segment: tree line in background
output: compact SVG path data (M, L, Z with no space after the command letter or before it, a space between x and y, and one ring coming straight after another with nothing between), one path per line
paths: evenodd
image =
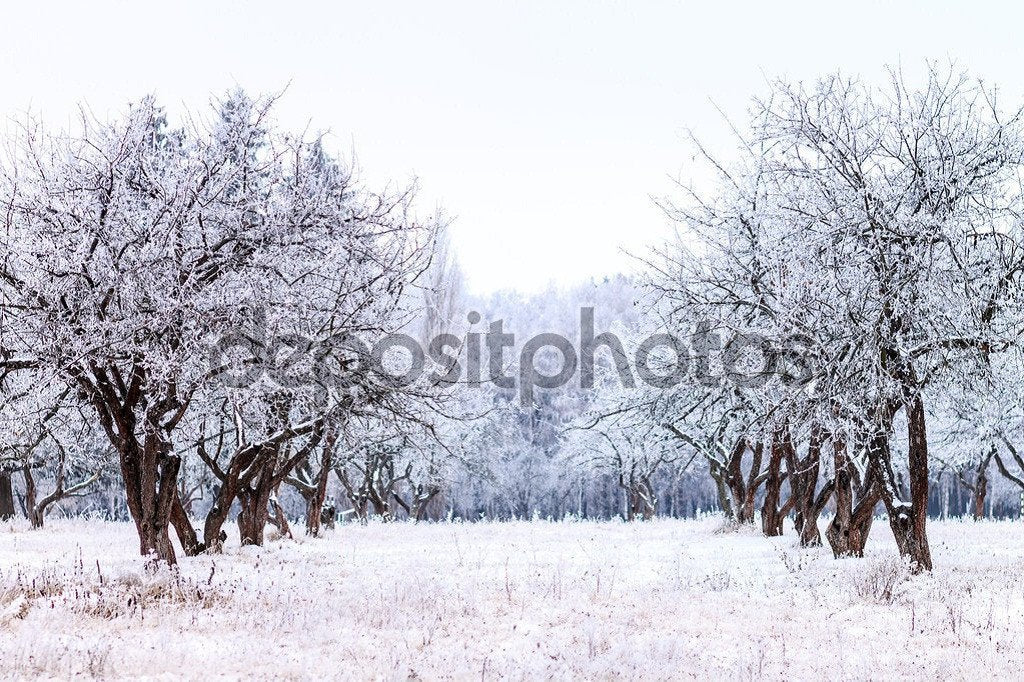
M54 133L27 119L9 142L3 177L0 234L0 518L22 512L38 528L53 507L133 521L142 553L174 563L177 545L187 554L220 550L233 517L242 544L263 544L268 524L287 537L298 519L312 536L337 520L682 517L716 511L735 524L760 523L765 536L780 535L788 519L804 545L822 544L818 519L829 513L825 538L837 556L862 554L877 511L883 512L902 553L920 570L932 567L925 523L931 515L1016 516L1024 483L1021 395L1022 147L1019 111L1004 113L993 90L954 72L931 68L923 88L909 88L898 73L881 89L834 75L809 86L777 83L736 132L736 158L720 162L694 141L714 180L685 186L662 206L679 227L675 237L643 259L641 273L529 296L504 291L480 299L467 296L442 216L417 217L412 186L372 191L316 137L283 132L272 118L273 101L230 92L203 116L174 127L151 98L111 122L84 115L76 130ZM352 369L364 359L347 340L405 334L427 349L445 334L464 353L495 320L517 336L500 368L487 364L480 379L446 374L454 357L430 354L431 373L407 383ZM495 369L516 370L517 348L541 333L561 333L577 347L597 345L592 386L578 377L522 401L518 389L494 383ZM549 346L534 356L534 369L550 377L567 359ZM656 376L638 381L630 361L640 356ZM582 317L592 314L597 337L589 339ZM287 381L274 371L284 356L290 361Z

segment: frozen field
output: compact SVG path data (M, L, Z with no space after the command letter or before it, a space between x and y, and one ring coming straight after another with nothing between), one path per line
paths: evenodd
M1024 522L935 522L929 527L936 567L933 575L909 579L891 558L896 552L885 522L876 523L866 559L834 561L828 549L799 551L793 535L769 541L752 530L720 534L717 519L639 523L507 523L343 526L320 540L273 541L261 549L231 547L224 556L182 559L180 576L146 570L130 526L81 520L53 520L45 531L32 531L18 521L0 528L0 676L345 678L374 679L761 678L1016 678L1024 668Z

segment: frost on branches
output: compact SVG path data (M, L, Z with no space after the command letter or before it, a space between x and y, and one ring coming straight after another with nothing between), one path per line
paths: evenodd
M652 261L651 287L666 327L683 337L693 333L694 320L702 320L715 335L721 355L760 338L779 369L757 381L699 380L672 395L652 397L666 406L655 418L686 441L700 447L698 434L715 434L703 448L727 507L741 520L752 519L750 486L778 484L779 469L775 454L766 472L758 474L762 458L781 449L799 518L817 518L822 499L812 488L826 443L834 452L825 489L834 488L838 507L834 547L838 554L861 553L875 499L883 502L900 551L921 570L932 567L926 529L929 477L927 409L941 406L951 391L973 391L997 376L992 367L1019 351L1020 310L1018 300L1024 255L1020 221L1021 113L1002 113L994 92L964 77L932 70L923 89L911 89L895 72L887 88L874 88L836 76L807 87L781 83L756 104L749 131L740 137L740 163L720 164L699 149L719 176L718 191L711 194L682 187L685 199L666 206L687 239L666 246ZM894 462L894 437L906 443L905 479ZM754 470L744 482L738 463L745 450L754 450ZM797 462L791 443L808 442L804 464Z
M104 122L85 115L74 132L52 133L33 121L25 122L10 151L4 175L0 273L4 319L2 343L4 369L32 368L44 382L61 382L89 411L117 454L130 513L138 531L141 552L173 563L176 557L167 531L173 519L187 551L201 548L183 510L177 486L183 451L198 450L220 480L219 497L206 523L207 545L235 497L243 504L243 538L260 543L267 499L295 464L344 427L350 413L372 405L386 412L400 409L390 387L371 382L338 388L264 379L259 370L277 361L266 352L270 339L299 338L310 344L360 334L391 331L403 321L403 288L418 277L429 262L435 224L418 222L408 213L411 191L374 194L359 186L349 171L325 152L319 139L307 139L277 129L271 117L272 99L254 100L237 91L215 104L212 115L172 126L151 97L135 103L122 117ZM241 362L211 363L211 348L242 335L248 340ZM240 368L260 378L237 388L225 388L224 374ZM329 354L325 362L350 360Z

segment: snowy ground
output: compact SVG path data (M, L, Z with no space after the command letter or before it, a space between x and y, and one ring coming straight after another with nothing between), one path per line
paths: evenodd
M800 551L792 534L769 541L751 530L720 534L717 519L639 523L506 523L344 526L320 540L275 541L260 549L231 547L225 556L183 559L180 575L145 570L130 526L83 520L53 520L45 531L30 531L20 521L0 527L0 676L213 677L405 679L672 678L1014 678L1024 669L1024 522L935 522L929 528L936 568L932 575L908 579L899 563L885 522L875 524L867 559L835 561L828 550Z

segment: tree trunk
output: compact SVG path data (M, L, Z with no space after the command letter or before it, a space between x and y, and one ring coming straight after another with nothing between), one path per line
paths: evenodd
M765 495L762 507L761 517L763 534L768 537L781 536L783 532L783 515L780 511L779 504L782 483L781 470L781 464L787 444L788 437L783 430L778 430L773 433L770 449L768 469L765 484Z
M973 517L975 521L984 519L985 500L986 500L988 484L986 472L982 469L975 480L972 492L973 502Z
M240 493L238 497L241 507L237 520L240 533L240 541L243 546L248 545L262 546L264 541L264 533L269 517L269 503L273 488L273 472L275 461L272 457L265 465L257 477L254 486L249 487Z
M207 551L218 553L223 550L223 543L226 538L226 534L222 528L227 521L235 496L235 490L230 480L222 483L220 487L214 489L213 502L204 522L203 537Z
M184 406L178 401L176 387L173 382L158 386L150 384L142 358L135 357L127 380L116 367L102 367L91 363L88 373L74 369L75 377L85 394L89 396L100 423L118 455L127 506L138 532L140 552L143 556L151 555L171 565L177 562L168 531L172 506L177 490L177 479L181 461L174 453L170 437L174 425L183 413ZM143 420L141 440L138 409Z
M314 537L318 536L320 531L322 510L326 497L326 493L329 476L332 466L333 452L337 438L332 431L325 438L321 456L321 463L315 483L313 495L307 501L307 513L306 526L307 534Z
M0 521L4 521L12 519L16 513L13 492L13 486L10 472L0 472Z
M725 517L731 521L738 521L735 510L732 503L728 486L726 480L727 474L716 463L711 463L710 468L710 474L715 483L718 502L721 510Z
M835 491L836 507L836 515L832 517L832 521L825 532L825 537L836 558L853 555L850 548L850 528L853 517L853 478L850 471L853 465L846 455L846 443L836 438L832 446L834 452L836 472L836 487Z
M382 522L386 523L395 520L389 502L375 491L371 491L369 498L374 510L374 515L378 516ZM529 517L529 506L526 501L522 501L519 506L517 513L519 517L524 519Z
M278 486L270 498L270 504L274 512L274 515L270 522L277 527L281 537L291 539L293 538L289 523L283 507L278 501L278 497L280 489Z
M748 476L745 480L742 471L742 460L747 448L747 438L739 438L734 446L725 467L726 474L725 479L732 498L732 504L735 514L735 520L739 523L753 523L756 497L763 453L763 444L759 442L752 449L752 465Z
M656 509L656 503L653 496L653 490L647 482L639 482L625 489L627 501L627 520L632 521L639 518L645 521L653 519Z
M150 430L146 435L142 446L133 438L124 439L121 444L120 460L128 507L136 526L140 543L140 553L144 556L153 555L158 559L172 565L176 563L176 555L169 536L170 517L177 488L177 476L180 466L180 458L168 452L169 446Z
M828 480L818 493L817 497L811 501L804 515L799 531L800 539L800 545L804 547L820 547L822 543L818 522L821 513L835 489L835 478Z
M263 538L263 526L259 523L258 496L247 493L239 496L240 508L236 521L239 531L240 541L243 546L250 545L262 546Z
M743 489L740 522L753 523L756 497L757 490L760 484L761 477L760 472L763 455L763 443L759 441L752 449L752 462L746 483ZM736 471L740 471L745 446L740 448L736 460ZM743 474L739 473L741 483Z
M431 505L438 500L441 492L440 488L433 487L424 492L420 491L415 494L415 499L412 508L412 518L416 521L422 521L427 520L428 514L432 506L436 508L441 505ZM435 519L439 514L434 514Z
M820 514L832 492L835 483L834 479L827 482L820 492L816 491L820 468L820 457L824 436L819 425L813 423L806 457L798 460L795 448L790 440L785 451L791 495L796 512L794 526L798 530L801 547L821 546L821 537L817 522Z
M315 523L311 517L314 513L315 499L315 493L306 493L299 491L305 503L306 512L305 513L305 526L307 535L312 535L314 525L318 529L322 519L323 514L321 509L319 517Z
M910 502L903 499L901 490L893 471L887 433L880 433L872 437L873 444L869 451L873 466L877 467L882 489L882 500L886 508L891 528L901 555L909 559L914 573L932 569L932 565L926 531L928 492L928 465L927 438L924 407L921 395L915 395L906 406L908 430L908 470L910 482Z
M140 553L144 556L151 556L172 565L176 564L176 555L172 544L170 540L168 526L159 523L154 516L147 516L136 523L140 541Z
M826 532L826 537L836 558L851 556L862 557L874 516L874 509L880 497L873 473L869 470L868 479L864 483L855 507L854 502L853 478L855 470L847 455L844 441L837 439L833 443L836 473L834 495L836 502L836 513Z
M177 492L174 498L170 520L175 530L183 550L187 556L196 556L205 550L205 545L199 541L198 537L186 510L183 505Z
M25 483L25 511L33 529L41 529L44 525L45 514L38 508L37 497L37 489L31 469L27 464L23 469L23 476Z

